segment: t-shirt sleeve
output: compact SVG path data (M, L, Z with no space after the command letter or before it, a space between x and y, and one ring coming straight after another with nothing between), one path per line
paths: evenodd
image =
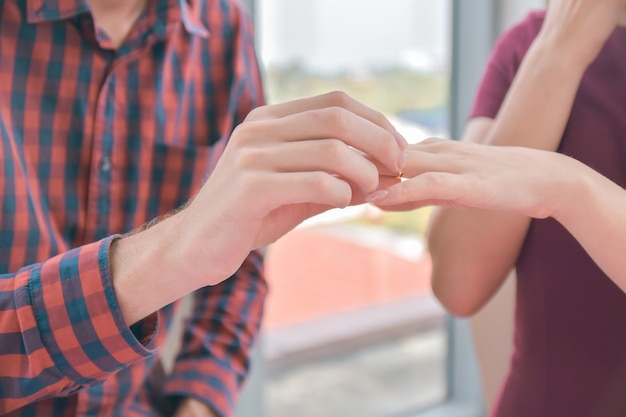
M523 58L539 32L546 13L540 10L527 15L525 19L504 33L497 41L493 50L482 77L470 116L470 118L482 117L495 118L499 111L512 84Z

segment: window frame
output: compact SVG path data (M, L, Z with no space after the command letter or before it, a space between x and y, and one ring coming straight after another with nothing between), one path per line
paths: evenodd
M450 131L453 138L459 138L470 111L479 81L497 33L498 9L496 0L474 0L470 2L459 0L452 0L452 63L450 101L451 122ZM479 417L487 415L481 379L468 320L448 317L446 326L448 333L448 353L447 370L448 392L446 400L409 417ZM237 417L267 417L264 408L264 366L260 348L264 334L261 334L252 354L252 370L241 394L236 413ZM256 10L255 0L241 0L254 18Z

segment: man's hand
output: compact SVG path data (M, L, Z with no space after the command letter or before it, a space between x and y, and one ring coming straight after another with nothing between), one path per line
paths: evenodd
M362 196L376 190L379 184L379 169L388 174L400 172L404 165L404 145L390 123L380 114L341 93L331 94L255 109L235 131L217 166L205 185L189 206L176 217L180 228L180 257L187 260L186 264L195 268L202 266L203 272L200 278L206 286L216 284L234 273L250 250L261 247L273 242L307 218L331 208L339 208L363 201Z
M182 400L173 417L217 417L214 411L203 403L196 399L191 397Z
M330 209L364 202L364 196L378 189L382 175L391 178L404 168L406 142L383 115L341 93L329 94L256 109L235 130L209 179L185 209L146 230L115 242L111 252L114 286L125 320L130 324L200 287L218 284L235 273L251 250L270 244L309 217Z

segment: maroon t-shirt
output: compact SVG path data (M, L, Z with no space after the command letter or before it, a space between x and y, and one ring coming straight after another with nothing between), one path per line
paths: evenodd
M626 296L597 266L572 236L556 221L549 219L532 221L517 266L517 294L514 347L510 372L492 415L499 417L626 417ZM624 187L626 183L626 27L615 30L595 62L590 66L583 79L558 151L578 159ZM471 117L495 117L510 86L522 59L541 27L546 13L534 12L504 35L497 44L481 84Z

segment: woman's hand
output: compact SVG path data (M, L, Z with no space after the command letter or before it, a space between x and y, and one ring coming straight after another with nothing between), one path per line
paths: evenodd
M448 206L476 208L514 212L536 218L553 217L571 233L598 265L622 290L626 292L626 262L623 256L623 249L626 245L626 193L622 187L577 160L558 153L518 147L506 147L474 144L441 140L430 140L411 146L407 153L406 180L383 191L378 191L369 196L369 200L386 210L406 210L432 204ZM466 304L467 293L460 291L462 304Z
M576 190L590 170L580 162L557 153L518 147L505 147L474 144L438 139L430 139L419 144L411 145L407 151L406 180L383 191L378 191L369 196L369 200L385 210L408 210L428 205L474 208L515 212L536 218L544 218L557 215L560 209L567 204L575 204Z
M563 47L569 53L573 54L585 67L593 61L610 35L615 29L626 6L626 0L550 0L546 18L538 39L550 42L552 46Z

